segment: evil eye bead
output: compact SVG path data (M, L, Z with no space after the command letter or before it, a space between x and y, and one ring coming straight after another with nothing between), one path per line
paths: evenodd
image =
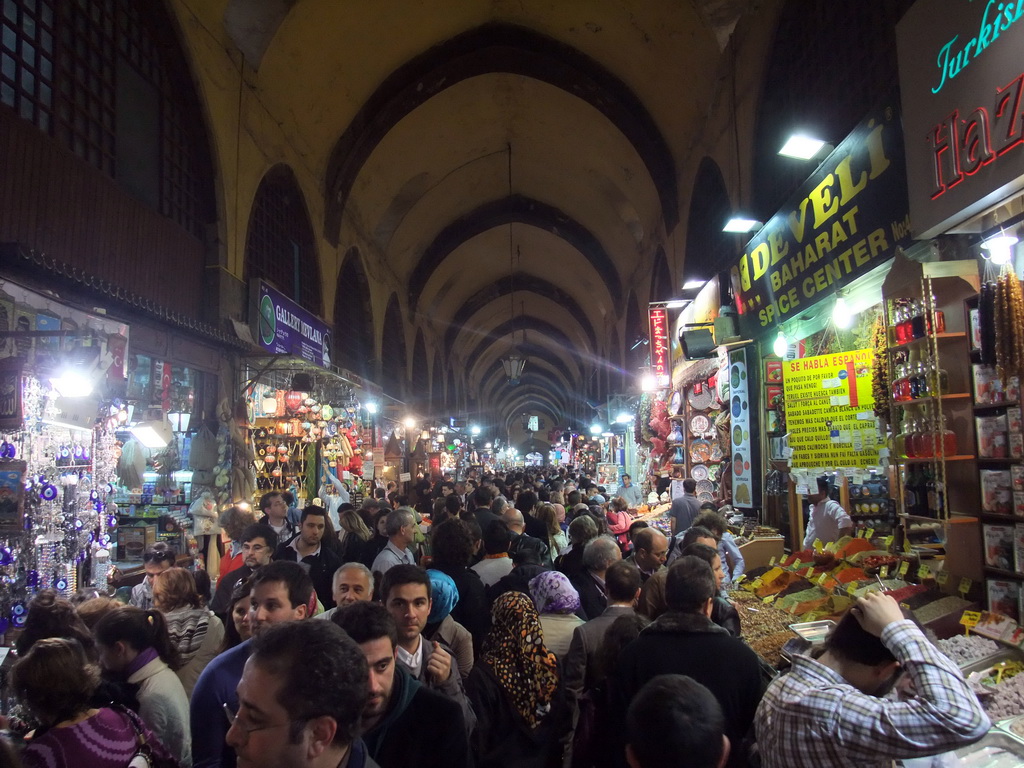
M43 500L50 501L55 500L58 494L57 488L54 485L47 483L42 488L40 492L40 496Z

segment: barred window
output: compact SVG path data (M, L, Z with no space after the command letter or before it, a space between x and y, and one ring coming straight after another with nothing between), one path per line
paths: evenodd
M267 173L257 191L253 204L246 241L246 278L264 278L289 297L314 314L321 315L321 283L313 233L301 190L290 169L285 166L278 166Z
M200 238L213 217L212 169L201 115L189 72L166 11L158 3L123 0L2 0L0 55L0 102L122 185L126 190Z

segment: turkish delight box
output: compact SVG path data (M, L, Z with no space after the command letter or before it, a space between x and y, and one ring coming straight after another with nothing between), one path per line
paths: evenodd
M987 566L1008 571L1015 570L1016 561L1015 554L1015 530L1013 526L985 524L983 528L983 534L985 550L985 561ZM1022 536L1024 534L1024 524L1020 524ZM1024 550L1020 554L1024 559Z
M987 579L988 607L989 611L1001 614L1012 619L1016 622L1020 622L1020 582L1004 580Z
M1010 515L1013 511L1013 505L1011 473L1007 470L980 470L979 475L981 494L981 509L985 512Z

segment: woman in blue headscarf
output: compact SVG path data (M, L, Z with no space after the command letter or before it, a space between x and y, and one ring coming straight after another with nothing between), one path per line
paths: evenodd
M431 592L432 606L423 635L430 641L438 640L452 650L460 675L464 681L469 675L474 665L474 658L472 637L467 629L453 619L450 614L459 600L459 592L453 579L441 571L430 569L427 573L431 582Z

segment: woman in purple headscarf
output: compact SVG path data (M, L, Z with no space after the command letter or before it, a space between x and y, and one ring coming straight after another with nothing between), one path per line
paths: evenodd
M580 600L578 592L565 575L557 571L547 571L533 578L529 584L530 593L539 614L545 646L561 660L566 656L575 628L585 622L575 614L580 608Z

